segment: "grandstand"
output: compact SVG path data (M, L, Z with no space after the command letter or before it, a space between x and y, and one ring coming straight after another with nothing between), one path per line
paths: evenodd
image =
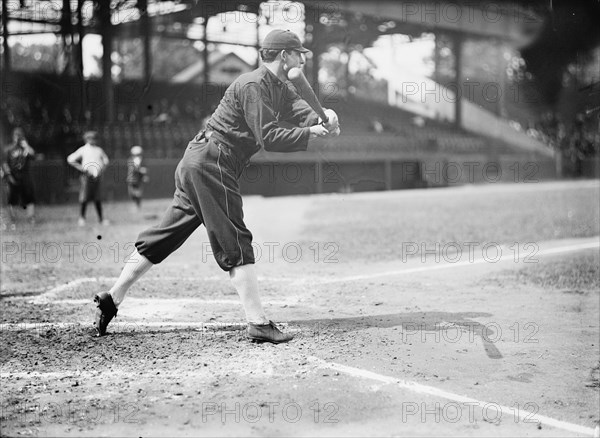
M341 153L357 157L366 157L374 155L397 158L424 154L441 153L453 155L478 154L493 156L500 154L513 154L519 151L510 146L466 131L451 124L422 118L420 123L412 113L385 104L354 98L348 98L330 105L340 116L344 126L344 130L341 136L320 149L335 154ZM372 126L377 122L380 127L379 132Z
M420 118L409 112L386 104L346 95L323 100L326 107L332 107L339 115L343 129L340 137L328 140L303 154L282 154L262 151L253 158L253 166L241 180L244 193L268 195L301 194L347 191L384 190L445 185L472 182L463 178L453 181L447 178L426 176L426 170L444 163L463 162L489 163L504 162L508 166L533 160L542 167L541 176L554 177L554 164L551 159L520 150L504 142L468 132L452 123ZM88 92L87 107L72 107L60 91L68 79L48 76L39 76L22 87L29 92L19 100L21 106L8 108L12 125L22 125L31 144L44 159L35 163L34 172L39 200L50 203L75 201L78 186L77 174L66 165L65 157L82 144L81 136L85 130L99 131L104 149L112 160L105 183L109 200L126 198L124 179L126 162L131 145L142 145L152 179L147 188L148 198L168 197L173 193L173 172L188 142L202 127L204 119L218 103L222 90L208 90L201 85L156 83L144 90L141 83L131 82L117 85L115 94L119 104L118 121L107 122L95 117L89 109L101 106L102 97ZM272 185L276 168L287 169L286 165L296 168L289 176L279 172L279 184ZM94 82L90 80L85 89L94 89ZM40 96L45 105L42 109L37 102ZM44 89L43 84L52 84Z
M153 90L145 90L143 96L130 96L143 88L141 84L132 83L118 85L116 95L120 102L117 122L107 122L86 116L86 109L73 108L67 100L61 101L61 92L52 93L52 89L60 91L63 80L47 77L43 82L53 84L49 91L37 92L42 84L29 84L25 87L35 99L22 99L20 108L11 108L15 120L9 124L22 126L28 134L29 141L37 151L49 159L62 159L79 145L81 135L86 129L100 132L105 150L114 159L126 158L132 144L143 144L147 158L179 158L188 142L201 128L203 119L217 104L222 90L208 92L201 86L164 84L153 84ZM507 144L468 132L451 124L428 119L417 123L414 114L385 104L349 96L331 99L325 105L332 108L339 114L343 129L341 136L318 147L314 154L345 158L402 158L407 154L416 155L436 153L455 154L480 154L492 156L519 153L516 149ZM40 110L36 102L41 96L47 107ZM374 122L380 125L379 129L374 128ZM93 81L86 86L93 89Z
M52 65L52 69L21 70L15 58L19 51L5 44L3 55L3 98L0 102L3 143L8 141L10 129L21 125L40 158L34 167L39 201L58 202L73 200L77 176L66 164L65 157L81 145L81 134L87 130L98 130L111 163L106 183L109 200L126 197L125 184L121 177L131 145L143 145L152 180L146 192L148 197L170 197L173 189L172 173L189 140L198 132L224 92L225 83L211 83L210 68L197 69L201 64L209 67L215 44L227 44L256 49L261 32L277 22L271 14L252 28L252 41L245 37L233 43L224 36L226 25L212 31L208 21L223 23L227 12L263 14L260 3L217 2L214 9L205 7L205 2L166 2L156 1L120 2L115 11L105 2L97 2L92 17L83 15L84 0L78 0L76 9L47 3L56 12L38 23L44 32L62 36L66 66ZM482 40L513 46L525 38L511 13L504 13L498 23L487 23L484 17L459 25L451 20L433 21L426 13L422 20L401 15L393 2L341 2L337 11L322 10L316 2L304 2L304 39L314 55L306 64L307 78L317 87L324 54L332 44L346 52L347 64L333 80L339 81L340 95L321 95L324 106L338 111L343 134L302 154L259 153L253 160L256 170L276 165L301 166L302 179L286 178L274 186L257 178L244 176L242 184L246 193L282 194L395 189L476 182L459 178L430 178L426 167L458 162L492 163L515 167L515 163L535 162L539 169L535 176L542 178L558 176L551 150L533 137L511 129L499 105L487 105L497 112L480 110L483 104L458 93L454 101L444 102L450 109L451 120L426 119L381 101L365 100L373 97L367 74L360 87L350 86L349 54L373 45L379 37L400 34L411 40L427 32L435 33L436 45L432 55L436 67L430 79L443 86L444 80L464 86L471 64L478 64L478 57L466 55L477 45L477 56L489 46L468 43ZM84 75L83 36L95 33L101 37L104 52L97 66L102 72L112 71L113 59L129 53L119 45L133 36L140 37L137 76ZM186 55L176 57L195 61L190 66L178 65L166 70L187 80L177 84L166 74L154 74L173 59L159 60L151 42L171 47L167 42L178 40ZM5 3L4 21L23 24L35 19L34 2ZM494 59L492 65L504 65L506 59ZM3 26L5 43L9 37L8 26ZM131 16L140 16L134 21L118 19ZM335 178L323 177L334 168ZM598 174L598 164L587 176ZM202 37L189 31L202 29ZM514 12L530 12L517 7ZM280 25L290 25L280 17ZM30 31L23 27L19 36ZM475 75L471 80L485 80Z

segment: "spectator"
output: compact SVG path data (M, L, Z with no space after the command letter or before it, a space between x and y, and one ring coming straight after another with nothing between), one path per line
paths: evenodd
M143 194L143 184L149 181L146 167L143 166L143 160L142 156L143 150L141 146L133 146L131 149L131 155L128 160L127 165L128 165L127 176L128 193L131 199L134 201L137 212L141 212L141 205Z
M13 141L4 151L4 157L1 169L2 178L6 180L8 188L9 220L12 229L16 229L14 206L20 206L26 209L26 218L33 224L35 221L35 202L33 182L30 170L30 162L35 158L35 152L28 143L22 128L15 128L13 131Z
M83 138L86 143L67 158L67 162L81 172L80 180L81 184L79 196L80 208L80 216L78 222L79 227L86 224L86 216L87 202L94 201L99 221L103 225L108 225L108 221L103 218L101 198L102 194L101 189L102 175L108 164L109 160L103 149L98 145L99 137L95 131L89 131L84 134Z

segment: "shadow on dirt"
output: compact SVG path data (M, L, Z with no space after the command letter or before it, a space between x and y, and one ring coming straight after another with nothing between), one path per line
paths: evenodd
M492 359L499 359L503 357L495 344L502 336L502 331L499 323L491 322L485 324L472 320L472 318L491 317L489 313L467 312L456 313L444 312L413 312L407 313L388 314L342 318L302 320L289 321L291 326L299 326L303 332L312 334L317 337L327 337L339 335L346 332L362 330L373 328L399 328L403 343L422 342L440 342L455 343L465 339L472 343L476 337L481 338L487 356Z

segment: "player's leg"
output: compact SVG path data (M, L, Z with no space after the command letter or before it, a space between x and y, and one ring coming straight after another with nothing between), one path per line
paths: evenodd
M238 293L244 309L247 322L255 324L268 324L269 321L266 315L260 299L257 276L254 264L247 264L241 266L233 267L229 272L232 284Z
M100 200L96 200L94 203L98 219L100 223L104 223L103 214L102 204Z
M102 202L102 177L92 179L89 188L88 195L88 199L93 200L94 202L95 208L99 223L105 226L109 225L109 220L104 219Z
M193 204L201 216L207 229L214 257L221 268L229 272L232 283L239 295L249 324L249 334L252 339L277 343L290 341L294 336L284 334L267 318L260 299L257 277L254 265L254 255L252 245L252 235L245 225L243 219L242 200L237 179L233 176L235 171L231 162L233 158L227 154L223 146L214 141L210 141L202 150L207 159L197 160L196 168L190 168L188 181L193 185L193 191L196 195Z
M7 183L8 197L8 221L10 225L14 230L16 217L14 209L14 206L19 204L20 200L19 189L16 184Z
M80 175L80 181L81 185L80 186L79 198L80 206L80 213L78 221L78 226L84 226L86 222L86 215L87 205L89 198L88 194L89 190L89 178L84 175Z
M162 262L165 258L181 246L201 223L194 211L188 208L182 207L181 195L176 195L173 204L168 208L159 225L143 231L138 237L136 244L136 249L127 260L119 278L109 292L117 306L122 302L128 289L146 272L155 264Z
M85 220L86 215L87 205L87 201L85 200L80 202L80 215L78 221L78 225L80 226L84 226L86 222L86 218Z
M30 203L26 205L26 216L28 220L31 224L34 224L35 222L35 204L31 203Z
M142 196L142 191L140 187L135 187L133 195L133 199L136 209L137 212L141 212Z
M140 188L131 184L129 185L128 186L128 193L130 198L133 202L134 205L132 211L134 211L138 213L141 211L141 201Z
M116 307L120 305L123 300L128 289L144 275L153 265L147 258L140 254L136 249L126 261L119 277L108 293L111 296Z
M23 189L23 204L26 210L26 217L32 225L35 221L35 200L33 182L30 175L24 180Z
M100 294L95 297L95 301L98 305L98 310L96 318L96 328L99 336L105 335L107 324L116 315L118 306L122 303L128 289L146 273L152 266L161 262L184 243L187 239L200 225L201 221L190 204L186 195L182 192L180 181L177 170L176 175L176 192L172 203L165 213L159 225L149 228L139 234L136 244L136 250L128 259L119 277L109 292Z

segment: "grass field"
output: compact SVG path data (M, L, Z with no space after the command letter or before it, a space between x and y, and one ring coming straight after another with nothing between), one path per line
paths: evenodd
M298 335L292 343L279 346L248 344L243 331L243 313L234 290L213 259L202 227L173 255L132 287L106 337L92 338L93 294L107 289L119 273L140 230L153 224L170 200L147 201L143 217L131 212L129 204L117 203L105 206L111 227L98 226L91 208L87 227L77 228L77 206L39 207L37 223L2 232L1 313L1 431L3 436L213 436L217 435L290 436L592 436L600 420L600 296L600 184L597 180L566 182L478 186L410 191L269 198L245 197L245 219L254 236L263 301L270 317Z

